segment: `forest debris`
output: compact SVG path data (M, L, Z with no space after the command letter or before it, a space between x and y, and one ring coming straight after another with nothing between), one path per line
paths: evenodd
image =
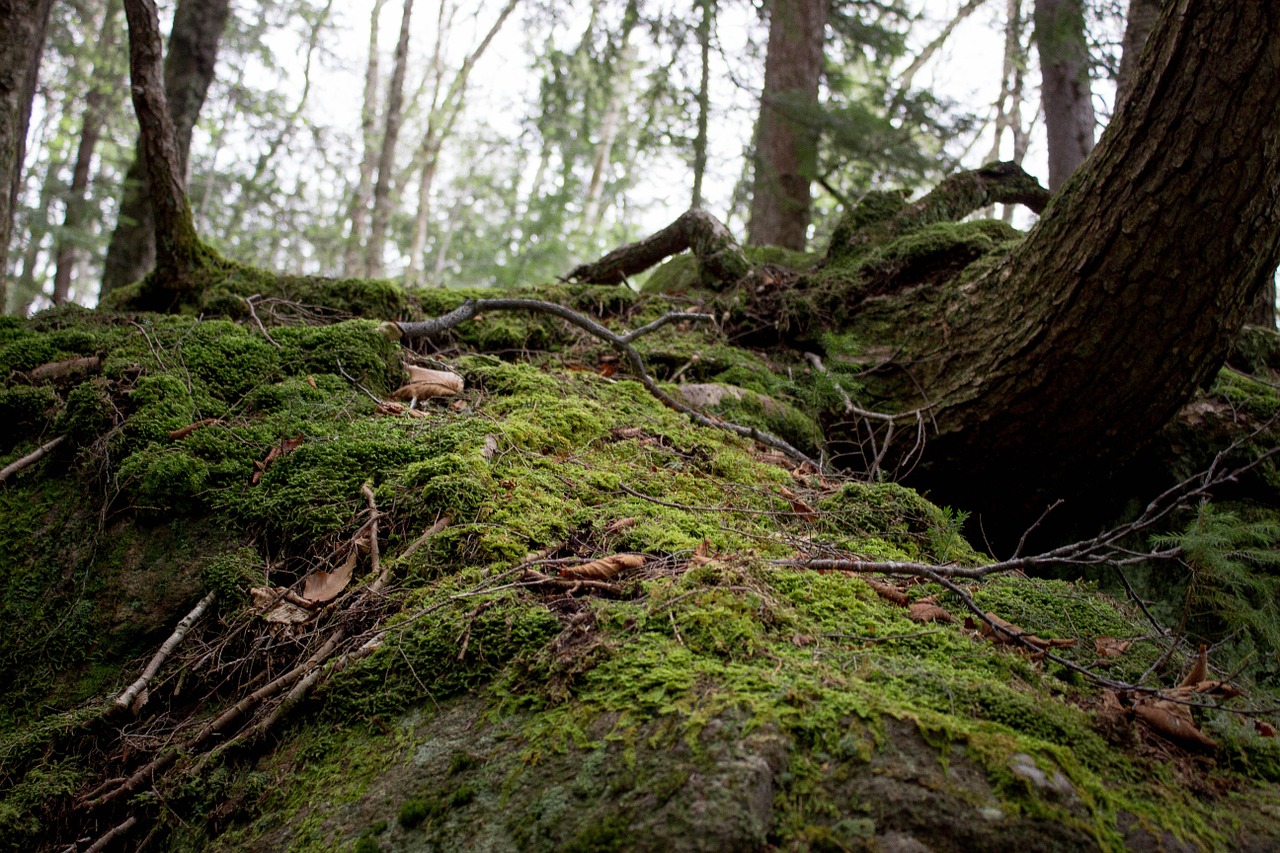
M1208 671L1208 665L1207 663L1208 653L1206 644L1200 644L1199 651L1196 660L1191 669L1178 685L1180 687L1187 687L1196 685L1203 681Z
M352 547L343 563L332 571L315 571L305 578L302 598L318 603L328 602L337 597L350 583L357 560L358 548Z
M1041 650L1052 648L1067 648L1075 646L1077 642L1075 638L1063 639L1044 639L1030 633L992 613L985 613L986 621L979 628L982 635L999 644L1016 644L1020 641L1030 644Z
M415 365L405 365L409 376L407 383L396 390L391 396L397 400L410 400L411 404L416 401L444 396L453 396L464 390L465 384L463 377L453 372L420 367Z
M79 374L97 372L101 365L101 359L95 355L88 357L79 357L43 364L34 368L27 372L27 378L31 381L37 383L66 377Z
M1214 750L1219 747L1216 743L1201 732L1195 724L1188 706L1165 699L1153 698L1143 698L1134 704L1133 713L1153 731L1166 739L1183 746L1199 747Z
M37 462L63 442L66 436L58 436L40 446L30 453L14 461L0 470L0 483L4 482L15 474Z
M178 624L147 665L142 674L115 699L113 705L120 710L132 710L135 715L146 704L147 696L146 687L155 674L184 638L194 624L199 621L216 600L216 593L211 591L204 596Z
M1254 724L1256 732L1263 737L1273 738L1277 736L1277 729L1269 723L1263 720L1255 720Z
M908 618L915 622L925 623L938 622L951 623L955 620L947 610L932 602L921 600L908 604Z
M288 600L288 592L272 587L254 587L249 590L256 608L265 611L262 615L263 620L272 623L288 625L304 623L310 619L312 614L302 605Z
M254 462L255 470L251 478L251 484L256 485L260 480L263 474L275 461L292 452L302 445L304 441L304 436L300 434L292 438L283 439L278 445L273 446L264 459Z
M799 497L791 490L785 486L779 486L779 494L791 504L792 511L801 517L807 519L812 519L817 518L818 514L812 507Z
M864 577L863 580L877 595L884 599L900 606L906 606L910 603L907 595L893 586L873 579Z
M561 569L558 578L572 580L591 580L604 581L610 579L624 569L641 567L646 561L645 556L632 554L619 554L597 560L578 566Z
M1132 645L1132 641L1122 640L1112 637L1108 637L1100 636L1095 638L1095 650L1098 655L1103 658L1114 658L1123 655Z
M605 530L605 534L618 532L635 526L637 519L634 517L625 517L612 522Z
M389 401L378 403L375 409L375 414L394 416L408 416L414 418L425 418L426 414L415 409L410 408L401 403Z
M220 420L216 418L206 418L170 432L168 434L171 440L180 440L186 437L195 431L206 426L220 424Z

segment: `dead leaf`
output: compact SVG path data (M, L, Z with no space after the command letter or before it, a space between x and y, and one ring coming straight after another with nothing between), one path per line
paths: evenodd
M694 556L704 558L709 556L710 550L710 538L705 536L695 549Z
M1068 648L1077 645L1077 639L1044 639L1028 633L1019 627L990 612L985 614L988 620L1004 631L996 631L988 622L984 622L980 627L982 635L989 638L994 642L1006 644L1024 645L1020 640L1030 644L1042 651L1051 648Z
M915 622L925 623L938 622L951 623L955 620L948 611L935 604L918 600L908 606L908 618Z
M325 571L316 571L307 576L304 582L302 597L313 602L327 602L338 596L350 583L357 560L357 549L352 547L343 563L331 572Z
M636 517L627 517L617 520L610 524L605 530L606 533L613 533L634 527L637 521Z
M442 396L452 396L464 390L465 382L462 376L448 371L434 370L408 364L409 381L392 394L393 399L401 400L426 399Z
M292 452L302 445L304 441L303 435L299 434L293 438L285 439L271 449L263 460L254 462L256 469L251 479L251 484L257 485L262 475L275 461Z
M1276 728L1266 721L1260 720L1254 720L1255 729L1260 736L1265 737L1273 738L1277 736L1277 732Z
M1118 657L1124 654L1132 645L1132 641L1120 640L1113 637L1095 637L1095 650L1099 657L1110 658Z
M497 454L499 447L497 438L492 434L486 434L481 451L481 455L486 461L491 460Z
M889 584L867 578L863 578L864 582L875 592L882 598L900 606L906 606L910 603L906 594Z
M1180 745L1198 747L1216 750L1218 746L1214 741L1203 734L1196 726L1187 706L1161 699L1150 699L1137 703L1133 709L1136 716L1157 734Z
M646 558L640 555L628 554L618 554L578 566L559 570L560 579L579 580L608 580L624 569L642 566L646 562Z
M793 512L802 517L808 519L816 518L818 514L811 506L801 499L791 490L784 486L779 486L779 492L783 498L787 500L791 505Z
M375 409L375 413L383 415L398 416L407 416L420 419L426 417L425 413L409 408L398 402L381 402Z
M315 375L308 375L306 378L306 382L313 388L318 388L317 383Z
M1206 644L1201 644L1199 650L1197 658L1191 669L1178 685L1180 687L1185 687L1195 685L1204 680L1208 670L1207 661L1208 652Z

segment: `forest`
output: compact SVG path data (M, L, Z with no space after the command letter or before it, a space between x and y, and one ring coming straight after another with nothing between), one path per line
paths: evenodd
M1280 844L1280 337L1280 7L1220 0L367 0L2 0L0 26L0 679L0 850L682 851L1273 850Z

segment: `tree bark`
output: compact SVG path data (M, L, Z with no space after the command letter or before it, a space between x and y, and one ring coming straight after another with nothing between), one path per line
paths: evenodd
M193 130L214 75L220 41L230 14L230 0L181 0L176 8L164 69L161 93L168 101L174 146L173 151L181 185L185 189L185 174ZM150 190L148 148L144 135L140 134L135 158L128 171L117 224L109 244L100 298L113 290L140 279L157 263L156 226L152 205L154 198ZM134 18L130 16L131 47L133 40ZM162 175L161 181L171 180L169 176ZM135 107L138 98L135 82Z
M693 182L690 207L696 209L703 208L703 184L707 162L709 114L710 110L710 52L712 35L715 25L716 0L698 0L700 16L696 32L700 53L700 75L699 88L696 96L697 112L697 127L693 148Z
M25 145L52 0L0 0L0 314L7 305L8 253L25 157Z
M1280 264L1280 156L1280 5L1229 0L1174 0L1162 16L1136 72L1130 105L1116 118L1066 194L1058 194L1025 241L1002 260L929 297L904 293L895 316L867 302L860 323L894 316L897 353L873 381L897 386L897 400L907 408L925 406L938 427L917 478L945 502L963 494L968 505L1022 502L1035 516L1046 500L1095 484L1136 452L1218 368L1263 278Z
M129 32L131 93L139 123L142 158L147 164L149 206L154 224L155 276L163 284L158 290L171 291L183 289L200 263L201 251L186 194L185 175L185 155L180 146L174 115L191 116L192 125L199 104L186 99L185 106L173 110L167 103L163 69L163 47L154 0L124 0ZM189 127L184 140L189 147L191 132ZM194 94L189 90L179 90L189 98Z
M118 69L114 57L119 8L117 2L109 2L105 10L88 91L86 95L77 154L67 198L62 232L57 241L56 262L52 299L54 305L65 304L69 295L72 277L77 261L77 239L85 219L90 170L106 115L108 100L118 85Z
M406 74L413 0L404 0L401 28L395 52L392 76L389 86L383 136L378 162L377 177L374 189L370 231L366 247L365 274L371 277L381 277L384 273L384 251L393 200L392 196L395 166L395 150L403 117L403 93Z
M1123 104L1127 100L1134 83L1134 70L1150 34L1158 19L1161 9L1163 0L1130 0L1122 46L1121 61L1117 76L1117 87L1114 112L1118 113Z
M343 273L352 276L362 272L363 240L375 170L377 163L377 137L375 130L378 114L379 61L378 50L378 28L381 10L387 0L375 0L370 21L370 34L361 115L361 135L363 151L356 184L348 207L349 230L343 257Z
M1042 74L1041 96L1048 138L1049 158L1049 189L1056 192L1094 147L1095 119L1089 74L1089 59L1085 28L1083 0L1035 0L1035 34Z
M770 9L770 24L764 83L756 132L752 202L747 240L756 245L770 244L803 251L810 219L810 183L816 173L818 136L813 114L818 108L818 92L822 72L824 32L828 13L828 0L773 0Z

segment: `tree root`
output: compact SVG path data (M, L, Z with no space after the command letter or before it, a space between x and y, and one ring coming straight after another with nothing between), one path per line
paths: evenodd
M699 275L702 285L714 290L722 290L747 275L751 267L741 248L724 225L713 216L694 207L683 214L667 227L646 238L612 251L596 262L578 266L565 277L572 281L602 284L621 284L630 276L635 275L680 252L691 249L698 262Z

